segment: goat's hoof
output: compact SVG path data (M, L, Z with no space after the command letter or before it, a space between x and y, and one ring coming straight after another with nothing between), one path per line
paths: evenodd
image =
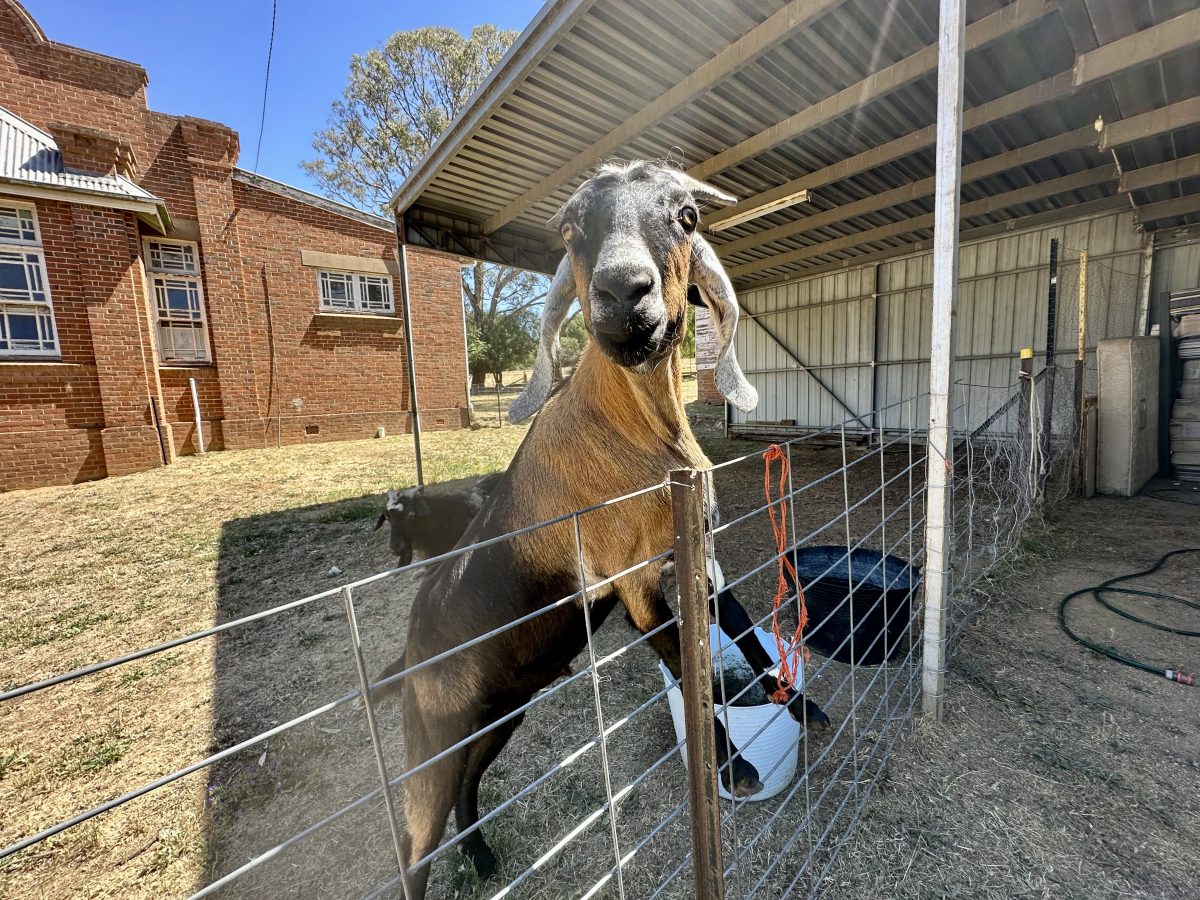
M488 880L498 870L498 863L494 854L488 845L481 841L477 845L466 852L480 880Z
M808 731L816 733L827 731L831 728L831 720L816 704L806 701L805 715L807 720L806 724Z
M743 798L755 795L763 790L763 785L754 766L742 758L737 758L732 766L732 774L728 767L722 772L725 790L736 798Z
M740 781L736 783L732 792L733 796L740 799L749 797L757 794L762 791L764 786L759 779L756 777L746 781Z

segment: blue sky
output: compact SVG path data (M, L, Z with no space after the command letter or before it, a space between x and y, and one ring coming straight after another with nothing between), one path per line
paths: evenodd
M153 110L217 120L234 128L240 133L240 166L254 168L271 13L271 0L202 0L198 3L131 0L21 0L51 40L134 61L149 72L148 100ZM279 0L265 130L258 172L315 191L298 162L312 157L311 135L326 124L331 103L343 90L351 55L380 45L392 32L430 25L447 25L465 33L476 24L487 22L521 31L542 5L542 0L442 0L436 3L407 0Z

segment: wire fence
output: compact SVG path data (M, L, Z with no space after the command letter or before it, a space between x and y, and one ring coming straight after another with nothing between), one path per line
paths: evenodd
M259 732L222 743L223 727L188 763L12 840L0 853L0 865L54 850L55 842L187 779L202 779L211 848L202 881L180 891L197 897L291 893L330 896L397 896L428 868L430 897L692 897L699 879L716 877L726 897L814 896L822 889L909 722L918 696L926 450L916 426L858 437L853 420L782 443L786 483L764 484L764 458L756 450L695 474L689 501L680 485L665 482L459 549L282 603L149 647L9 689L0 695L0 712L12 727L74 690L72 703L109 672L204 642L222 652L271 655L270 627L283 618L316 614L345 635L343 663L315 688L329 695ZM1035 379L1002 398L992 423L965 438L957 458L953 596L961 625L990 572L1013 553L1062 454L1041 449ZM470 636L398 668L382 669L399 654L394 623L408 616L402 585L511 542L554 537L574 549L578 575L573 589L510 621L466 624ZM376 700L389 686L454 682L466 659L548 631L556 634L568 664L540 675L546 684L511 696L476 723L420 754L407 745L398 704ZM610 523L672 498L692 503L702 521L686 546L676 511L676 543L602 572L592 564L597 546L611 542ZM444 834L437 814L432 840L407 857L406 828L438 772L477 757L495 759L474 796L455 793L456 825ZM600 629L622 590L647 579L659 582L680 611ZM218 771L228 764L253 782L260 804L225 810ZM772 703L781 656L798 660L797 684L814 706ZM270 754L314 754L315 790L271 769ZM712 758L688 759L716 778L686 776L686 734L711 736ZM691 589L678 570L684 559L716 560L706 588ZM747 797L730 779L747 762L763 789ZM927 398L916 395L895 405L915 424ZM803 608L808 616L803 653L790 645ZM685 633L681 671L668 648L679 629ZM756 665L749 640L762 648L772 665ZM778 609L772 602L782 578L785 586ZM707 497L720 496L722 519Z

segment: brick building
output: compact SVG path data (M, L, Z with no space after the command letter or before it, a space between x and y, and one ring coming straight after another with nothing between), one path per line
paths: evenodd
M212 449L236 449L373 436L381 425L395 433L409 428L409 398L393 223L236 168L239 136L223 124L147 109L147 74L139 65L51 42L16 0L0 0L0 490L70 482L145 470L197 449L189 379L197 383L205 444ZM458 258L412 247L408 255L417 380L424 428L460 427L466 422L467 384Z

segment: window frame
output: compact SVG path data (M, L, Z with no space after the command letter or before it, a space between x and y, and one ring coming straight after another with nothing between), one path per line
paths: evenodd
M160 365L175 366L212 365L211 343L209 338L206 303L198 242L147 236L143 238L143 262L154 315L154 338ZM192 315L173 315L168 299L165 306L160 301L160 292L164 297L171 289L194 292L194 303L188 302ZM183 330L184 325L190 325L193 333L200 335L195 348L184 354L175 351L174 330ZM184 248L183 256L190 255L191 265L182 267L162 264L164 256L161 245L177 245ZM164 327L172 338L169 348L163 338ZM156 266L153 261L157 255L159 262ZM156 252L153 245L160 245Z
M9 310L23 310L23 315L34 314L38 330L37 347L0 348L0 361L44 360L61 360L62 346L57 327L37 205L17 202L4 198L0 203L0 209L12 209L17 213L18 234L15 238L0 236L0 254L18 254L23 258L20 263L27 270L27 299L14 299L6 297L0 291L0 326L7 337L3 339L11 345L14 341L8 321ZM22 237L21 212L28 212L32 237ZM35 286L28 275L31 270L41 283ZM42 300L33 299L35 295L41 295ZM52 343L50 349L41 345Z
M318 313L323 314L390 317L395 318L395 298L393 278L389 275L373 272L363 272L343 269L323 268L317 270ZM335 276L349 284L352 306L335 306L326 297L325 287L331 276ZM386 286L387 294L387 307L368 307L364 289L369 285L379 285Z

